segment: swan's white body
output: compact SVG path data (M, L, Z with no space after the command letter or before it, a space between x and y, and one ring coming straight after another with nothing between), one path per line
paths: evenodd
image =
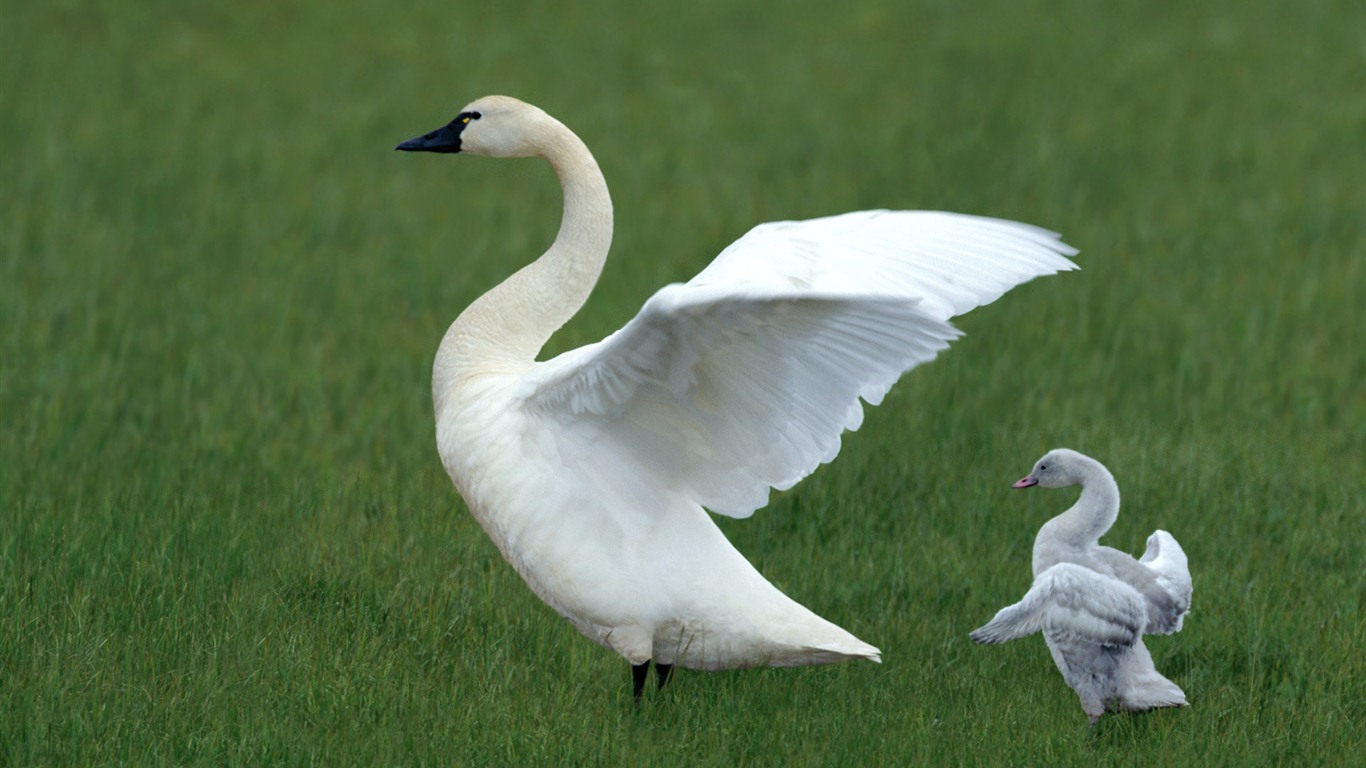
M447 331L435 360L433 382L438 446L444 465L473 514L535 593L589 637L638 665L653 661L701 669L818 664L859 657L879 661L880 651L813 613L777 590L728 542L705 510L741 518L767 503L769 488L788 488L838 453L841 431L859 426L862 399L876 404L901 373L935 356L958 333L946 320L1034 277L1076 267L1063 255L1075 252L1047 231L1009 222L937 213L864 212L818 220L760 225L728 248L690 283L663 288L625 327L601 342L537 363L542 344L584 303L605 261L612 232L612 207L602 175L584 144L564 126L535 107L501 96L473 102L448 126L399 148L545 158L557 172L565 193L564 219L551 250L473 303Z
M1067 683L1075 690L1092 724L1106 711L1136 711L1187 704L1183 691L1156 670L1142 634L1179 632L1191 601L1192 583L1185 554L1171 534L1159 529L1149 537L1144 555L1138 560L1123 552L1099 545L1099 539L1113 525L1119 510L1119 490L1111 473L1097 461L1074 451L1059 449L1047 453L1015 487L1081 485L1083 490L1076 504L1041 527L1033 549L1034 583L1021 601L998 612L991 621L970 635L978 643L1000 643L1042 631L1054 660Z

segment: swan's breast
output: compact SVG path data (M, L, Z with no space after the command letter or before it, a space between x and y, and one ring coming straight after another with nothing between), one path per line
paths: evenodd
M630 574L640 559L640 526L628 525L639 516L630 506L632 491L629 475L620 465L604 472L601 459L570 425L516 406L516 381L481 380L477 386L467 386L437 418L437 441L443 464L473 515L506 558L541 598L566 617L609 625L621 605L640 602L640 580Z

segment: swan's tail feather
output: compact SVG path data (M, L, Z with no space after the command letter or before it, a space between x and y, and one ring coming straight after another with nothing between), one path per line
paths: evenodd
M712 670L754 666L783 667L815 666L835 664L855 659L864 659L881 664L881 651L875 647L861 643L857 646L841 643L828 644L772 647L765 653L744 658L730 655L710 659L694 653L681 657L680 662L684 667Z
M857 659L864 659L877 663L881 663L881 651L835 625L828 625L834 632L821 632L814 637L785 639L746 637L741 638L693 635L682 638L670 638L667 644L655 643L654 659L679 664L686 668L710 670L763 666L774 667L788 667L826 665Z
M769 657L765 665L783 667L833 664L854 659L863 659L881 664L881 651L877 648L861 641L851 635L846 640L827 642L809 643L778 652Z
M877 663L882 662L880 649L857 640L858 645L854 646L847 644L826 644L810 647L810 650L821 652L838 654L842 659L855 658L865 659Z

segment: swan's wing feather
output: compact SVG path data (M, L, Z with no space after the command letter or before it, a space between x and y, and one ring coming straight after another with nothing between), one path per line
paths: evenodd
M1066 643L1126 647L1137 641L1146 625L1146 613L1142 598L1134 589L1115 579L1076 564L1062 563L1047 569L1036 578L1030 589L1020 601L999 611L991 621L971 633L973 641L979 643L1000 643L1043 631L1051 638Z
M925 314L943 321L995 300L1011 288L1032 278L1078 268L1066 256L1077 253L1053 232L1019 222L944 212L873 210L802 221L771 222L757 226L727 248L690 282L694 285L758 285L774 288L805 286L821 290L857 293L882 285L900 295L917 297Z
M838 453L842 431L859 427L863 416L860 397L876 404L902 372L934 357L958 333L946 323L921 316L914 303L900 298L818 296L780 297L677 286L658 293L635 319L596 350L542 363L525 379L526 406L554 417L570 435L581 435L599 448L606 440L626 447L634 471L648 471L704 507L740 518L767 504L769 488L788 488ZM586 445L578 453L594 452Z
M903 372L931 359L957 335L947 318L994 299L1014 284L1075 266L1061 254L1072 252L1052 235L1023 225L949 214L863 212L805 222L786 222L760 226L726 249L715 262L687 284L670 286L655 294L626 326L603 341L534 365L518 393L522 407L579 427L571 432L625 445L638 468L668 477L670 486L716 512L742 518L767 503L769 488L788 488L838 453L842 431L860 426L863 400L876 404Z
M1127 553L1107 547L1098 547L1097 556L1114 575L1138 591L1145 600L1149 622L1144 633L1157 634L1171 634L1180 630L1190 606L1192 592L1191 581L1184 554L1176 540L1164 531L1159 531L1151 536L1143 560L1136 560Z

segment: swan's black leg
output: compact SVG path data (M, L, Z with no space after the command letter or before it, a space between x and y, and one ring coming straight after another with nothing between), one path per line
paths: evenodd
M640 702L648 674L650 661L648 660L640 664L632 665L633 687L633 698L636 703Z
M657 677L658 689L663 689L672 677L672 665L668 664L656 663L655 668Z

